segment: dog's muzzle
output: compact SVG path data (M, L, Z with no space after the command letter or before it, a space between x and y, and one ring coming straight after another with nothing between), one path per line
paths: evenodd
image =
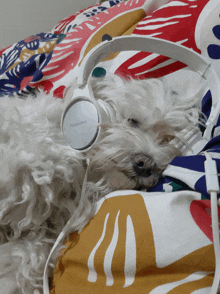
M139 153L141 154L136 154L132 156L133 169L137 176L146 177L148 177L152 175L153 173L158 172L159 169L157 165L154 161L152 157Z

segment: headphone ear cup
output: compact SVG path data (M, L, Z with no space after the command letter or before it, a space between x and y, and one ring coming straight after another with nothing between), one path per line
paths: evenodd
M113 108L106 102L99 99L97 102L94 97L91 86L88 84L82 89L78 88L74 89L74 86L69 87L66 93L65 99L68 103L63 114L61 122L61 127L66 141L68 145L74 149L81 150L84 152L89 150L92 146L94 142L98 140L101 132L100 124L108 124L115 120L115 112Z
M100 114L96 105L97 104L95 100L93 95L91 86L87 84L84 88L77 88L77 85L72 84L68 89L65 94L64 100L66 105L61 121L61 126L64 137L67 144L74 149L79 150L85 151L91 147L92 143L96 140L99 133Z
M63 115L62 120L62 130L67 144L74 149L79 150L85 151L91 147L95 140L96 140L100 130L99 129L100 127L98 126L100 121L99 114L96 105L92 101L87 99L84 97L80 97L71 101L71 102L67 107Z

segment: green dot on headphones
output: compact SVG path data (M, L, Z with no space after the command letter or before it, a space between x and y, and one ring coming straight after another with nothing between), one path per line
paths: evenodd
M106 70L104 68L100 67L97 67L93 70L92 75L94 77L98 77L96 78L103 77L106 75Z

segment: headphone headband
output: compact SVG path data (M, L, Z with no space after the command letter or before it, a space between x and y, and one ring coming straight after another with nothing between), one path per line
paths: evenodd
M125 36L115 37L114 39L105 41L99 44L92 49L84 58L80 67L79 74L77 81L78 87L83 87L87 83L89 76L94 68L99 62L108 57L110 53L125 51L142 51L160 54L170 58L181 62L187 65L192 69L197 72L202 76L203 76L207 69L210 65L205 58L193 50L181 45L166 40L145 36L134 36Z

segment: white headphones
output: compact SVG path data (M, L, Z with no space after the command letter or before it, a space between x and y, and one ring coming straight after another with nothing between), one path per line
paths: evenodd
M65 110L62 117L61 126L66 142L74 149L80 150L84 152L88 151L98 139L100 134L101 128L99 124L104 123L108 123L112 121L114 116L114 111L109 105L101 100L96 101L93 95L91 87L87 83L89 77L92 71L99 62L108 57L111 52L117 52L135 50L156 53L173 59L181 62L187 65L201 76L208 81L212 96L212 106L210 115L206 125L206 129L203 137L197 136L200 139L191 140L193 149L195 153L199 153L210 139L213 128L217 121L220 109L220 88L219 79L215 71L207 60L199 54L194 51L183 46L169 41L146 36L132 36L126 36L116 37L110 40L107 40L94 47L84 58L80 67L77 83L78 89L71 89L68 94L71 101Z

